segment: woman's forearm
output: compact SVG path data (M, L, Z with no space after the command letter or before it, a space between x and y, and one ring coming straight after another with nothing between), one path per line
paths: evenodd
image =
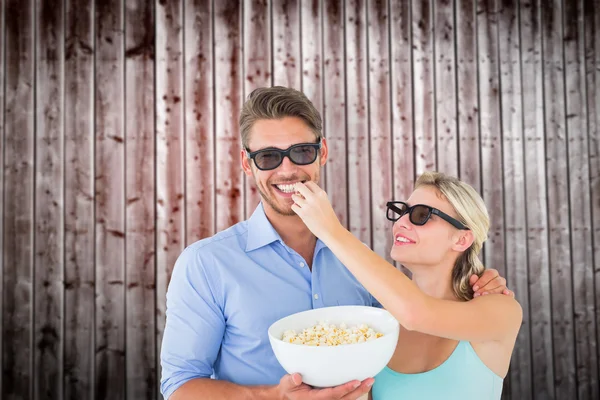
M406 329L413 329L421 323L418 319L428 318L427 313L432 299L426 295L403 273L367 247L351 233L341 226L321 239L338 258L363 285Z

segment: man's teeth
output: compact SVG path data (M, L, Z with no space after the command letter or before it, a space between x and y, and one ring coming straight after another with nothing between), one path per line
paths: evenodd
M285 193L293 193L296 191L295 188L295 184L284 184L280 185L276 185L279 190Z
M411 241L410 240L403 237L397 237L396 240L397 241L405 243L411 243Z

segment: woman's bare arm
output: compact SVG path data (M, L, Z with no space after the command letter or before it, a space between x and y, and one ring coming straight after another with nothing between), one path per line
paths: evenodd
M514 337L520 326L522 319L522 308L512 297L500 295L482 296L467 302L443 300L426 295L403 273L364 245L348 231L342 228L322 239L339 259L400 323L407 329L456 340L478 341L499 340L509 337Z

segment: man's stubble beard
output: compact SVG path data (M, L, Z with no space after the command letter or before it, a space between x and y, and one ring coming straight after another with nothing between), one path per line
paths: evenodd
M265 187L261 187L257 182L256 176L253 173L254 177L255 185L260 195L262 200L266 203L278 214L284 216L294 216L298 215L291 209L292 202L287 209L282 209L276 200L277 196L274 191L270 183L266 182ZM320 175L318 170L313 180L309 178L311 181L318 182ZM266 194L270 192L271 196ZM297 180L303 180L302 178Z
M263 201L268 204L270 208L274 210L278 214L285 216L293 216L297 214L291 209L291 204L289 209L285 210L280 207L275 200L275 194L271 188L272 195L268 196L260 186L256 185L258 191Z

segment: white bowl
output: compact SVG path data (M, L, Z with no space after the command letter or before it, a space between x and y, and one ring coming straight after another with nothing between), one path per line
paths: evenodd
M378 374L387 364L393 355L397 342L399 331L399 323L388 311L378 308L363 306L338 306L315 309L297 313L283 318L272 324L268 330L269 339L275 355L282 367L289 373L301 373L303 382L315 387L330 387L337 386L356 379L361 381ZM281 340L284 332L291 329L298 333L305 329L317 324L322 321L337 325L344 323L349 327L361 324L365 324L376 331L384 334L384 336L370 341L360 343L327 347L302 345L288 343Z

